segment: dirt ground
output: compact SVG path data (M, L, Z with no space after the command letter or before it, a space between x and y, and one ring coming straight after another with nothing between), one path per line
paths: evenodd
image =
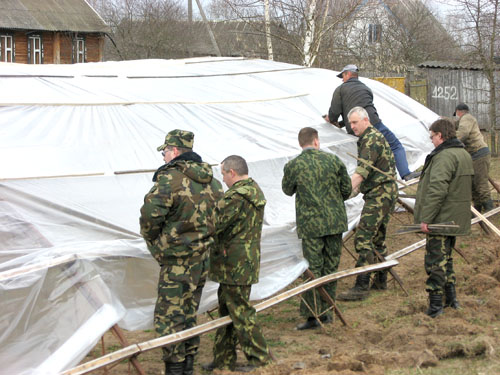
M478 225L474 225L470 236L457 238L456 246L465 256L467 261L455 252L454 259L457 282L457 295L462 308L458 310L447 308L444 314L434 319L425 315L428 304L425 282L426 277L423 265L424 249L420 249L400 259L400 264L394 268L401 278L410 296L405 294L396 282L390 278L388 291L372 292L368 300L355 302L339 302L338 306L350 326L345 326L337 319L323 328L307 331L295 331L294 326L302 321L298 311L300 299L296 297L260 313L258 317L276 360L274 364L252 371L254 375L357 374L368 374L373 375L448 374L500 374L500 238L492 234L487 237ZM392 215L387 241L390 254L424 238L419 234L393 235L398 225L412 223L412 216L405 212L397 212ZM142 354L139 358L140 363L147 374L163 374L164 368L159 349ZM201 369L201 363L211 362L214 332L202 336L200 352L196 359L195 374L206 374ZM102 355L102 346L108 352L120 349L112 334L106 333L103 343L99 343L83 362ZM94 372L98 374L136 374L135 370L126 360L113 368ZM154 332L125 332L130 343L144 342L155 337ZM339 270L354 268L354 259L344 250ZM353 277L340 280L337 291L341 292L351 287L355 281ZM492 159L492 175L500 181L498 159ZM214 371L214 375L230 375L236 372L224 371ZM490 220L500 228L500 214ZM352 239L345 244L354 254ZM245 357L239 351L239 363L245 363ZM200 323L210 319L205 315L199 318ZM499 194L494 193L493 197L498 205Z

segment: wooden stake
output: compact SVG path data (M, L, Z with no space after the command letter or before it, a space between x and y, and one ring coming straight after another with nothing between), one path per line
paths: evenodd
M335 302L322 286L321 286L317 288L317 289L319 293L324 300L331 305L334 311L337 316L345 326L349 326L342 314L340 310L337 307ZM305 273L307 277L308 277L312 280L316 279L313 273L310 269L306 269Z
M406 290L403 285L403 283L398 274L391 268L388 269L389 272L398 283L407 296L409 296L409 294ZM374 247L373 250L376 255L381 262L385 262L386 260Z
M376 167L370 164L365 160L358 157L348 152L344 152L348 155L352 157L371 168L380 173L391 179L397 183L399 183L405 186L405 187L409 187L411 185L404 181L396 179L395 177L384 171L383 171ZM418 177L417 179L413 179L418 182Z
M490 177L488 179L491 184L498 193L500 193L500 184L499 184L494 180Z

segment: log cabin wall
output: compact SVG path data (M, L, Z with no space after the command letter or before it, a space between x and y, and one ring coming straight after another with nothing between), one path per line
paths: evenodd
M98 62L102 61L104 44L104 35L99 33L83 33L61 32L43 32L24 30L12 30L0 29L0 35L12 35L14 46L14 62L19 63L29 63L29 49L28 47L30 35L37 35L41 36L42 42L43 54L42 63L47 64L71 64L76 62L74 47L75 40L73 39L77 36L85 40L85 62Z

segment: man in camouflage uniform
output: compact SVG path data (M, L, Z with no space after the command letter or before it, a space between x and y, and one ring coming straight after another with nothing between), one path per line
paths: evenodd
M395 177L395 163L393 154L384 136L370 124L369 115L363 107L354 107L348 114L349 121L354 132L359 138L357 143L358 147L358 163L355 172L351 178L352 190L363 192L364 205L354 239L355 249L358 254L357 267L378 262L376 251L384 257L387 252L385 241L387 227L391 213L394 209L398 192L397 182L386 175ZM370 273L366 273L357 276L356 282L353 288L339 295L338 299L345 300L361 300L367 298L369 294ZM387 288L387 270L376 272L372 288L382 290ZM370 166L375 167L388 175L381 173Z
M266 199L258 184L248 176L248 167L246 161L240 156L232 155L222 161L221 170L225 184L229 187L220 206L217 223L217 233L218 247L211 251L209 278L220 283L218 291L219 316L230 316L233 324L217 329L213 351L214 361L202 367L207 370L218 368L229 368L233 370L247 372L254 368L268 364L271 360L268 346L264 338L260 327L257 323L256 311L249 302L251 285L258 282L260 266L260 243ZM236 349L237 341L250 364L237 368L236 364L237 356Z
M488 177L489 179L490 159L490 151L480 131L477 120L469 113L469 107L464 103L459 103L456 108L455 113L459 120L457 124L456 137L464 143L466 151L470 154L473 162L474 174L472 185L472 197L475 207L479 212L493 210L493 202L491 198Z
M454 124L448 119L439 119L432 124L430 128L431 139L435 149L427 156L418 186L414 215L415 223L419 223L422 231L427 234L426 239L425 269L428 276L426 283L426 289L429 294L429 307L426 313L433 318L443 313L443 294L445 294L445 307L458 308L455 286L456 279L453 267L452 249L455 245L456 235L469 235L471 214L470 209L472 177L474 173L472 161L463 144L457 138ZM459 225L459 229L445 229L429 231L428 225L453 221Z
M166 163L157 170L153 177L154 185L144 199L144 204L141 209L140 225L142 234L152 255L160 265L158 296L154 315L155 329L159 335L164 336L196 326L196 314L208 272L208 253L214 246L216 206L223 193L221 184L213 176L211 166L203 162L200 156L192 151L194 135L192 132L176 129L167 134L163 145L158 147L158 151L162 151ZM199 338L197 337L163 348L163 358L166 368L165 375L193 375L193 361L198 349Z
M298 237L302 239L303 256L309 263L309 268L316 278L331 274L337 271L341 254L342 242L342 233L347 230L347 217L344 202L349 196L351 192L351 183L345 166L336 155L318 150L320 146L317 130L307 127L300 130L298 137L299 143L303 151L300 155L286 164L282 181L282 191L289 196L295 195L296 220ZM320 297L317 291L307 291L304 297L305 302L301 301L300 312L307 320L295 328L299 330L314 328L320 325L315 317L320 315L320 320L325 323L332 321L331 310L323 315L321 313L330 308L329 304ZM335 300L336 282L332 282L324 287L327 293Z

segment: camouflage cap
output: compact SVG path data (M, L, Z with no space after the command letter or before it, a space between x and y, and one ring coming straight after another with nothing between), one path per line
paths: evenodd
M167 146L171 146L180 147L191 149L193 148L194 139L194 135L192 132L178 129L176 129L171 131L166 135L165 140L163 144L157 148L158 152L164 150Z

